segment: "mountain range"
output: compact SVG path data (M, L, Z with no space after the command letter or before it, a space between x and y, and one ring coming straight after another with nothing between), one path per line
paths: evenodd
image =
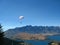
M38 26L26 25L28 26L18 27L17 27L13 29L9 29L6 31L5 32L5 37L10 38L15 37L13 36L18 35L24 32L24 33L31 34L59 34L60 32L60 27L58 26Z

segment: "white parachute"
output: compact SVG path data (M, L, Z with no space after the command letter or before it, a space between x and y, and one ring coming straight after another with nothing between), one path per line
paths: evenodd
M21 24L22 22L22 21L24 18L24 16L19 16L20 22Z
M20 21L21 20L24 19L24 16L19 16Z

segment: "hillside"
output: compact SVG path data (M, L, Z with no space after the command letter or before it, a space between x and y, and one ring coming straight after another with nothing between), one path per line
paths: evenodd
M50 35L55 35L60 33L60 27L58 26L36 26L26 25L28 26L19 27L13 28L15 29L10 29L5 32L5 37L11 38L15 36L24 32L24 33L31 34L37 34ZM27 37L28 37L28 36L27 35Z
M12 40L4 37L2 40L0 38L0 45L13 45L11 44L16 45L21 45L16 41Z

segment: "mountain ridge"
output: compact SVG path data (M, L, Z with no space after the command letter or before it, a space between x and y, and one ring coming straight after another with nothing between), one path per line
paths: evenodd
M13 36L19 33L23 32L31 34L41 34L45 33L43 34L47 33L45 34L52 33L60 33L60 26L38 26L26 25L28 26L19 27L13 28L15 29L10 29L6 31L5 32L5 37L11 38Z

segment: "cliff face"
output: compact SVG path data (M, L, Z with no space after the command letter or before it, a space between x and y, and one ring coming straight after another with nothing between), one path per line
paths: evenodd
M60 27L58 26L36 26L26 25L28 26L18 27L14 29L10 29L6 31L5 32L5 37L11 38L14 37L14 36L19 34L20 36L23 35L18 33L23 33L24 32L28 34L28 35L31 34L40 34L49 35L53 35L60 34Z
M17 39L28 40L45 40L46 38L46 36L41 34L34 34L24 33L20 33L12 37L12 39L16 39L17 41Z

